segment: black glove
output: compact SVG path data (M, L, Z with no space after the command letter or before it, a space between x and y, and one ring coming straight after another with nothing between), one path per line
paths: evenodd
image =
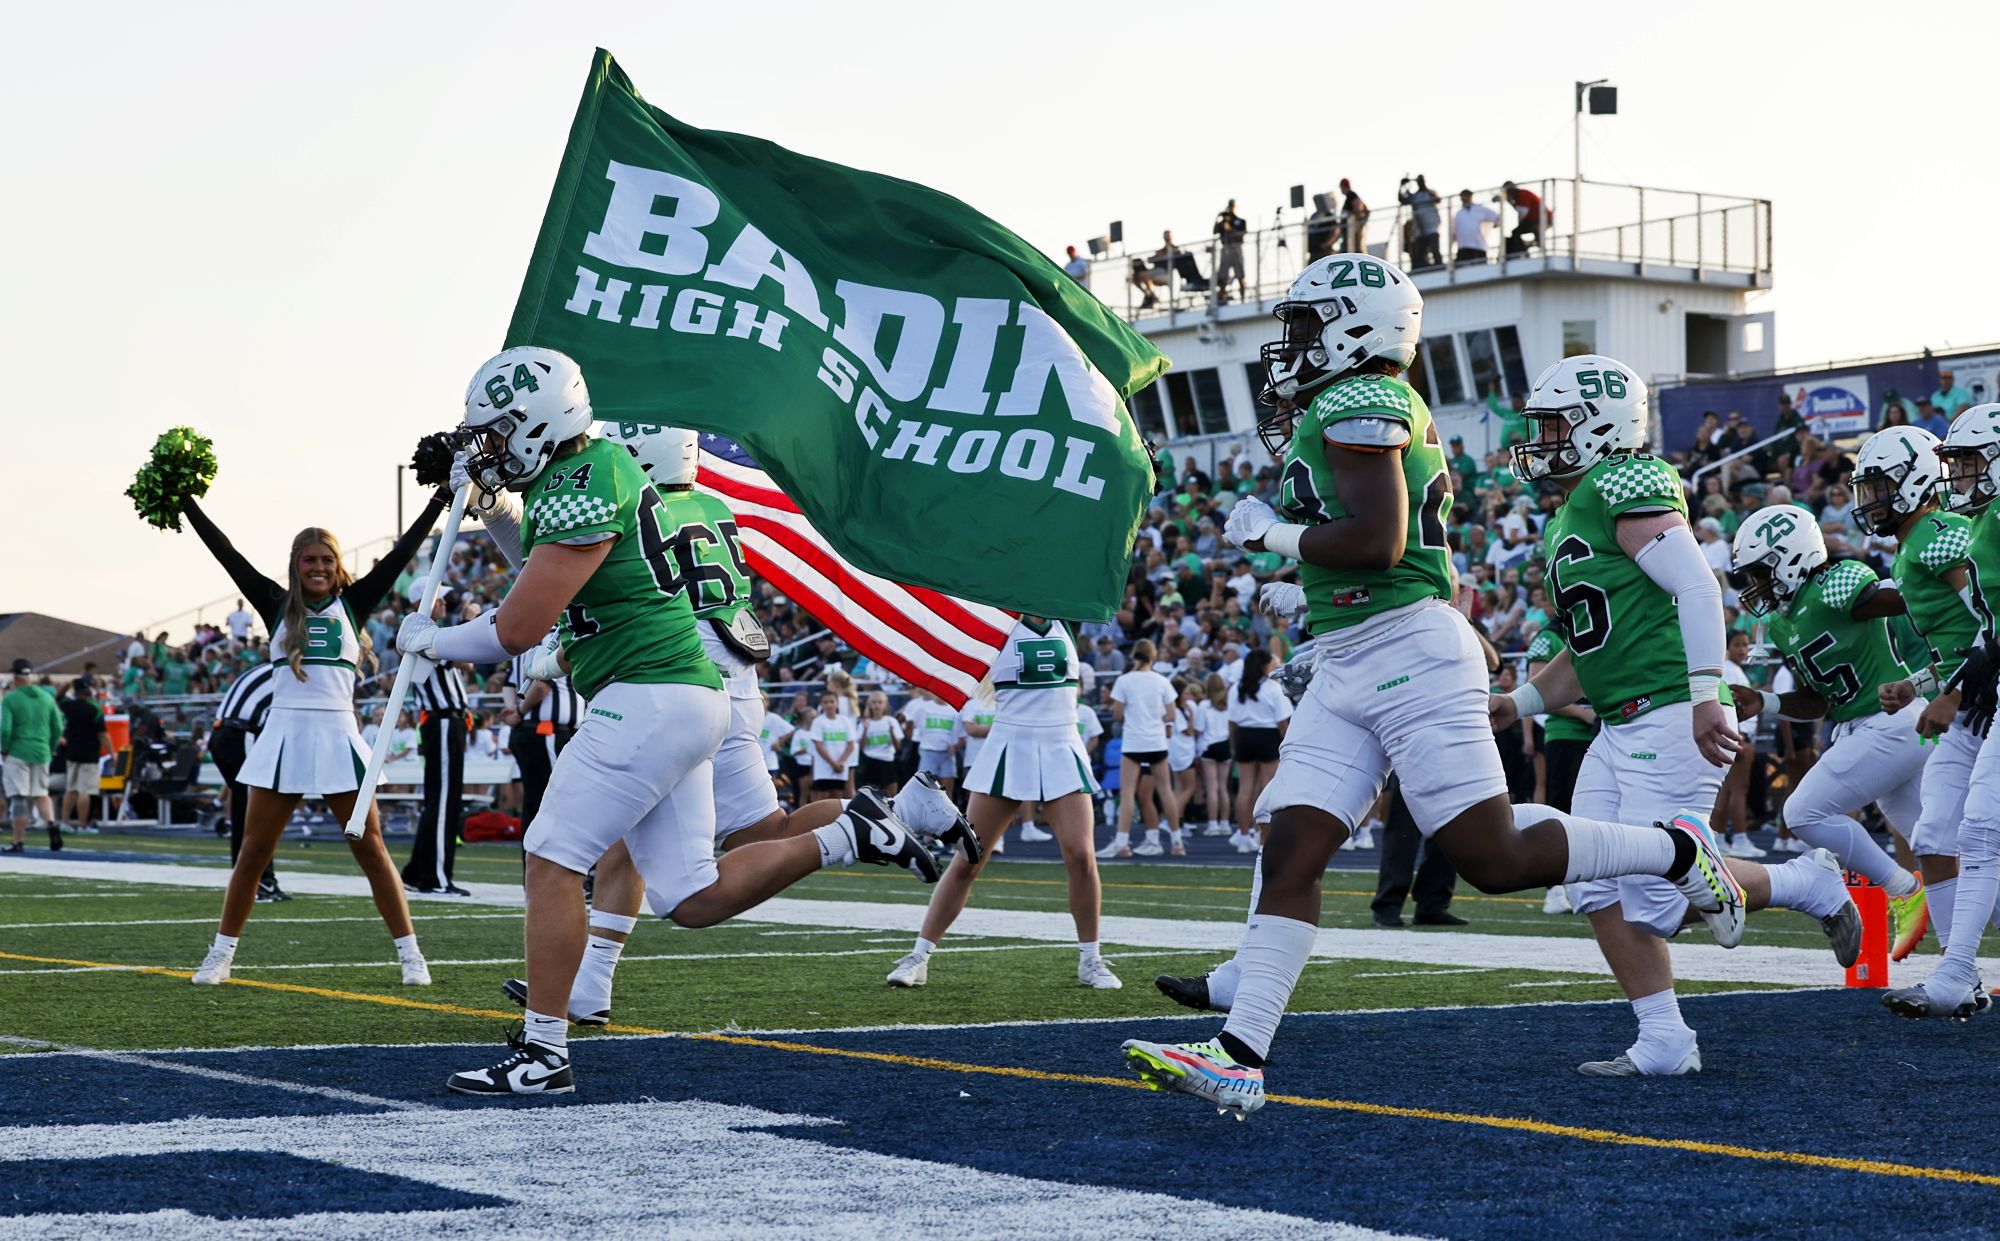
M2000 647L1990 637L1962 651L1963 661L1950 682L1960 693L1960 707L1966 727L1982 738L1986 736L2000 706Z
M448 482L453 460L458 450L458 442L450 432L439 432L427 436L420 440L413 454L412 465L417 483L423 486L442 486Z

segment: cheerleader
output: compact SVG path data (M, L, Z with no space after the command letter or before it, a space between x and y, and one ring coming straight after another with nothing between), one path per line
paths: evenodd
M1253 813L1258 799L1276 771L1281 740L1292 713L1292 703L1272 673L1275 658L1267 649L1252 650L1244 661L1244 671L1228 706L1229 734L1238 772L1237 813L1239 832L1231 841L1242 851L1255 851L1260 845L1260 832Z
M1203 698L1196 706L1197 739L1208 818L1201 834L1207 836L1231 836L1236 834L1230 823L1234 813L1227 798L1231 759L1228 719L1228 683L1219 673L1209 673L1203 685Z
M1078 984L1095 989L1118 989L1123 985L1099 954L1100 884L1092 847L1093 797L1098 790L1079 732L1077 711L1078 659L1074 637L1065 624L1024 616L1017 620L991 669L995 696L994 721L965 780L973 829L986 850L978 866L957 857L936 887L914 948L897 963L886 979L891 986L913 988L927 984L928 959L963 908L990 851L1024 802L1042 801L1065 862L1069 905L1079 942Z
M1196 766L1198 752L1196 722L1196 707L1192 682L1184 676L1175 676L1170 680L1176 696L1173 706L1174 728L1168 739L1168 769L1173 798L1184 814L1192 799L1199 777ZM1182 834L1176 831L1171 837L1171 856L1186 857Z
M285 586L258 573L190 497L180 499L181 511L269 630L272 700L264 726L247 755L237 779L249 789L244 842L232 869L215 940L192 982L209 986L229 980L238 939L257 899L258 884L297 805L308 796L322 800L343 823L349 820L369 756L357 724L353 700L358 666L373 662L372 643L360 619L375 610L441 515L449 496L436 494L390 552L359 580L349 576L335 535L315 526L301 531L292 541ZM347 843L369 882L377 909L393 936L405 985L430 985L431 979L412 926L399 873L383 842L378 812L371 806L364 835Z
M1120 802L1113 840L1097 855L1102 858L1156 857L1164 852L1158 840L1162 806L1176 850L1183 846L1180 810L1168 766L1168 747L1175 728L1175 692L1167 677L1153 669L1157 650L1151 641L1143 638L1133 645L1130 670L1119 676L1110 692L1113 716L1121 722ZM1135 850L1129 842L1135 807L1147 833L1144 840Z

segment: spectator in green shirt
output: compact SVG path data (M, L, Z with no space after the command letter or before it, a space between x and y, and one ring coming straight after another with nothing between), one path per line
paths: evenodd
M1956 387L1953 372L1942 368L1939 372L1939 387L1931 396L1930 403L1948 422L1955 419L1962 410L1973 403L1972 397L1963 389Z
M48 791L48 769L63 734L63 717L53 694L32 682L32 665L25 659L16 659L12 665L13 685L0 701L0 787L12 805L12 840L5 852L22 853L31 804L50 830L51 850L62 847L54 807Z
M177 651L170 651L160 670L162 693L171 696L181 696L189 693L189 685L194 666Z
M1447 462L1450 468L1457 471L1463 479L1471 480L1478 471L1478 463L1465 449L1463 436L1454 435L1449 440L1450 452Z

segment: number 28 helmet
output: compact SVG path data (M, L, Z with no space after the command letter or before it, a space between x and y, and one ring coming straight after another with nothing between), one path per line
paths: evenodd
M1638 450L1646 446L1650 423L1647 386L1628 365L1603 355L1587 354L1564 359L1545 370L1535 382L1523 413L1529 424L1529 440L1512 448L1512 473L1523 482L1575 477L1617 452Z
M1931 499L1943 472L1937 451L1938 440L1931 432L1914 426L1893 426L1880 430L1868 438L1858 452L1851 480L1856 504L1854 513L1867 530L1880 536L1894 533L1905 520Z
M647 423L620 422L604 424L603 438L623 445L656 487L684 487L694 483L699 461L698 436L695 431Z
M1747 579L1739 594L1744 608L1759 617L1788 604L1811 574L1828 560L1828 551L1816 519L1811 514L1791 504L1766 506L1745 517L1732 545L1734 566Z
M1937 450L1945 484L1943 499L1953 511L1970 512L1982 509L2000 494L2000 403L1989 403L1966 409L1952 421L1949 432Z
M593 420L587 389L578 363L558 351L532 346L517 346L495 356L479 367L467 388L464 420L459 430L468 447L467 471L485 491L521 490L547 466L559 446L587 430Z
M1269 385L1259 394L1261 402L1278 408L1259 420L1258 434L1275 457L1284 453L1297 408L1307 404L1311 393L1368 362L1384 358L1405 371L1413 364L1421 331L1422 297L1409 277L1390 262L1364 254L1341 253L1317 259L1301 272L1273 312L1284 326L1284 338L1264 344L1260 353Z

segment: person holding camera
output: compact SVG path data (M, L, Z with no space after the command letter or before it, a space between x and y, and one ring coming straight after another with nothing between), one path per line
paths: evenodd
M1231 199L1215 219L1212 231L1220 244L1214 282L1219 301L1228 301L1228 283L1233 277L1236 281L1239 301L1247 300L1243 254L1243 240L1247 232L1247 222L1236 213L1236 200Z
M1398 201L1409 208L1411 236L1407 248L1412 270L1441 266L1440 221L1437 196L1429 188L1423 175L1419 173L1413 180L1406 176L1399 182Z

